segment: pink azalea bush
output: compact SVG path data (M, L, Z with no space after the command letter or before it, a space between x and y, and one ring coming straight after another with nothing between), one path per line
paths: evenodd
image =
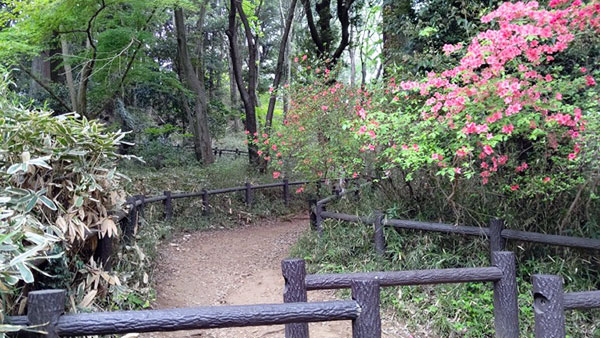
M481 19L492 27L476 35L469 43L443 46L443 53L462 55L457 66L439 73L430 73L422 80L396 82L392 77L386 86L369 91L346 87L340 83L331 84L327 75L319 81L294 87L292 109L277 137L269 141L277 144L278 153L285 154L274 166L276 171L293 170L322 175L329 172L348 177L362 173L373 175L399 176L410 187L410 195L417 195L419 190L438 189L456 214L460 198L476 194L484 210L495 202L499 213L512 207L522 207L521 199L560 200L560 210L566 209L564 201L574 197L573 191L595 182L597 114L599 109L598 67L579 65L575 71L567 69L557 59L580 40L595 39L600 32L600 2L552 0L547 10L535 2L504 3ZM411 196L418 204L419 196Z

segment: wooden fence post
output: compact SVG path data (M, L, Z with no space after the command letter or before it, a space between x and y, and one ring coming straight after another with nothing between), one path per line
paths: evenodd
M246 188L245 193L245 202L248 207L251 207L252 203L252 187L250 182L246 182L245 185Z
M138 208L139 215L143 218L145 218L144 208L145 206L145 196L143 195L134 195L135 199L140 201L139 210Z
M352 324L353 338L381 338L380 298L380 289L379 285L375 280L369 279L363 280L353 280L351 284L352 293L352 297L359 305L361 309L359 317L354 320Z
M324 207L322 203L316 202L315 209L315 226L318 232L320 238L323 234L322 220L323 221L321 214L324 210Z
M104 271L111 271L112 267L112 262L111 258L113 255L113 244L112 237L108 237L108 233L101 237L99 232L98 244L96 249L94 253L94 259L101 264Z
M27 317L29 326L37 326L36 329L47 332L47 334L30 333L26 335L28 337L43 338L59 338L55 326L60 316L63 314L65 305L66 295L66 291L61 289L59 290L47 290L33 291L28 294L27 301Z
M558 276L552 275L534 275L532 279L533 287L534 307L535 329L535 338L544 338L565 337L566 333L565 328L564 300L562 279Z
M518 304L518 294L516 276L516 266L514 253L505 251L497 251L491 253L491 257L492 265L500 269L503 273L502 278L494 283L494 314L495 336L499 338L515 338L519 337L519 326L518 315L519 311Z
M308 203L309 209L309 213L310 225L312 230L316 230L317 229L316 224L316 214L315 210L316 208L316 204L317 200L315 199L309 199Z
M209 195L207 190L203 188L202 193L202 202L203 208L202 215L208 215L210 212L210 207L209 203L208 198Z
M123 231L123 236L126 242L130 242L133 237L138 220L138 212L137 199L134 197L129 200L130 202L131 208L126 216Z
M164 191L165 198L164 203L164 218L169 221L172 217L173 213L171 191Z
M306 274L305 261L301 259L287 259L282 261L282 274L284 278L285 284L283 299L284 303L303 302L307 302L307 291L305 281ZM294 323L285 325L285 338L308 338L309 334L308 323Z
M489 224L489 232L490 252L501 251L505 250L505 240L502 236L501 233L504 227L504 221L500 219L492 219Z
M283 181L283 193L284 205L287 207L289 207L289 181L286 177Z
M385 254L386 246L384 234L384 229L383 220L384 216L383 212L379 211L375 211L374 214L375 219L374 220L374 242L377 255L383 257Z

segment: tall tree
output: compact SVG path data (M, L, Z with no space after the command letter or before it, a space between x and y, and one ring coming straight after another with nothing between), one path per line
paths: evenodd
M265 125L267 133L269 133L271 128L277 95L277 91L279 87L282 76L283 76L286 56L286 51L288 44L290 30L292 26L297 0L291 0L286 19L284 31L280 44L278 57L272 89L267 112Z
M258 79L257 52L258 46L247 16L242 5L242 0L230 0L229 13L229 23L227 33L229 41L229 48L232 61L233 72L236 82L245 111L245 126L248 133L248 144L249 160L252 165L259 165L259 159L257 151L257 146L251 141L257 131L256 111L257 101L256 91ZM247 63L248 71L247 78L247 83L245 84L242 77L241 63L237 62L240 58L240 51L237 42L237 25L236 23L238 14L243 25L249 54Z
M196 74L189 55L184 18L183 9L179 7L174 10L174 19L176 32L178 56L182 80L195 97L194 114L192 123L194 124L192 130L194 134L194 142L196 158L206 164L214 163L214 155L212 151L212 143L208 123L208 115L207 111L208 107L207 101L206 90L204 86L203 68ZM207 3L203 0L200 10L200 20L203 21L206 15L206 9ZM202 29L204 23L201 22L198 29Z

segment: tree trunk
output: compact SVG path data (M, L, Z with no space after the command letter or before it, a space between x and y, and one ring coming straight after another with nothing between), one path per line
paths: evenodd
M245 126L248 133L248 144L249 160L252 165L258 166L260 163L257 151L257 147L252 141L257 130L256 115L256 96L255 92L257 77L255 45L253 36L246 17L242 9L241 0L230 0L229 23L227 32L230 48L230 54L233 61L233 71L236 82L244 108L246 117L245 122ZM241 64L239 63L240 57L237 41L236 11L238 13L244 25L248 46L249 53L248 72L248 83L246 88L242 79L242 73Z
M50 63L48 59L49 55L48 51L42 51L39 55L33 58L31 65L31 72L39 79L46 84L50 80L51 76L51 70ZM38 95L37 94L42 91L43 87L36 81L32 78L30 86L30 96Z
M277 97L277 93L283 73L287 45L290 31L293 21L297 0L291 0L291 1L286 20L285 25L284 33L281 40L278 58L276 67L274 80L272 85L273 91L271 94L268 107L265 126L267 134L269 134L271 129L273 116Z
M196 74L193 67L188 50L183 11L181 8L176 8L174 12L174 19L176 31L179 62L181 69L181 74L187 87L195 94L194 121L196 125L192 130L198 133L194 137L198 140L194 143L200 145L199 149L196 149L196 158L206 164L214 163L214 156L212 150L212 142L208 125L207 102L206 91L204 87L204 74L203 70ZM206 14L206 2L203 2L200 15L202 21Z
M355 51L355 47L351 45L349 48L350 63L351 67L351 72L350 79L351 87L355 87L356 81L356 63L355 56L356 58ZM350 31L351 40L351 42L354 35L354 27L352 24Z
M61 48L63 61L63 65L65 73L66 83L69 91L69 95L71 103L71 107L76 110L77 104L77 96L74 83L71 65L69 62L68 55L70 55L69 46L67 41L63 34L60 36L61 44Z
M233 61L230 54L228 57L230 94L230 109L233 114L233 130L238 133L242 128L241 124L240 111L239 113L240 105L238 95L238 91L236 82L235 78Z
M79 84L77 100L76 111L83 116L87 116L87 87L94 68L96 56L96 49L92 48L92 44L88 37L86 40L86 47L89 52L90 48L92 51L92 55L91 59L84 62L84 64L80 74L80 80Z

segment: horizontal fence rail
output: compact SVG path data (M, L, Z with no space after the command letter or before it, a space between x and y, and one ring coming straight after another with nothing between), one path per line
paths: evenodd
M487 282L494 282L494 323L497 337L509 338L518 337L519 333L518 312L518 294L516 276L516 266L514 252L492 252L492 267L401 271L377 272L366 272L342 274L322 274L306 275L306 263L300 259L291 259L282 261L282 271L285 281L284 302L307 301L307 291L323 289L336 289L352 287L356 280L365 280L376 282L380 287L448 283ZM305 324L288 324L286 328L286 338L301 338L308 328Z
M298 302L278 304L270 304L198 307L160 310L120 311L63 315L66 294L65 290L44 290L31 292L28 297L28 316L8 317L8 321L14 325L29 325L46 332L45 334L33 333L28 336L54 338L65 336L77 336L156 332L269 325L330 321L353 320L353 338L381 338L381 329L379 309L379 286L376 282L368 280L354 280L351 284L353 300L343 301L311 302ZM308 338L308 330L305 335L299 337Z
M535 338L566 337L565 318L565 310L589 309L600 308L600 290L596 291L591 291L564 293L562 280L559 276L551 275L534 275L532 279L533 287L535 330Z
M372 279L377 281L380 286L401 286L431 284L454 283L477 282L492 282L500 280L504 274L498 267L483 267L481 268L460 268L404 271L368 272L339 274L321 274L307 275L305 281L307 290L336 289L349 288L353 279Z

